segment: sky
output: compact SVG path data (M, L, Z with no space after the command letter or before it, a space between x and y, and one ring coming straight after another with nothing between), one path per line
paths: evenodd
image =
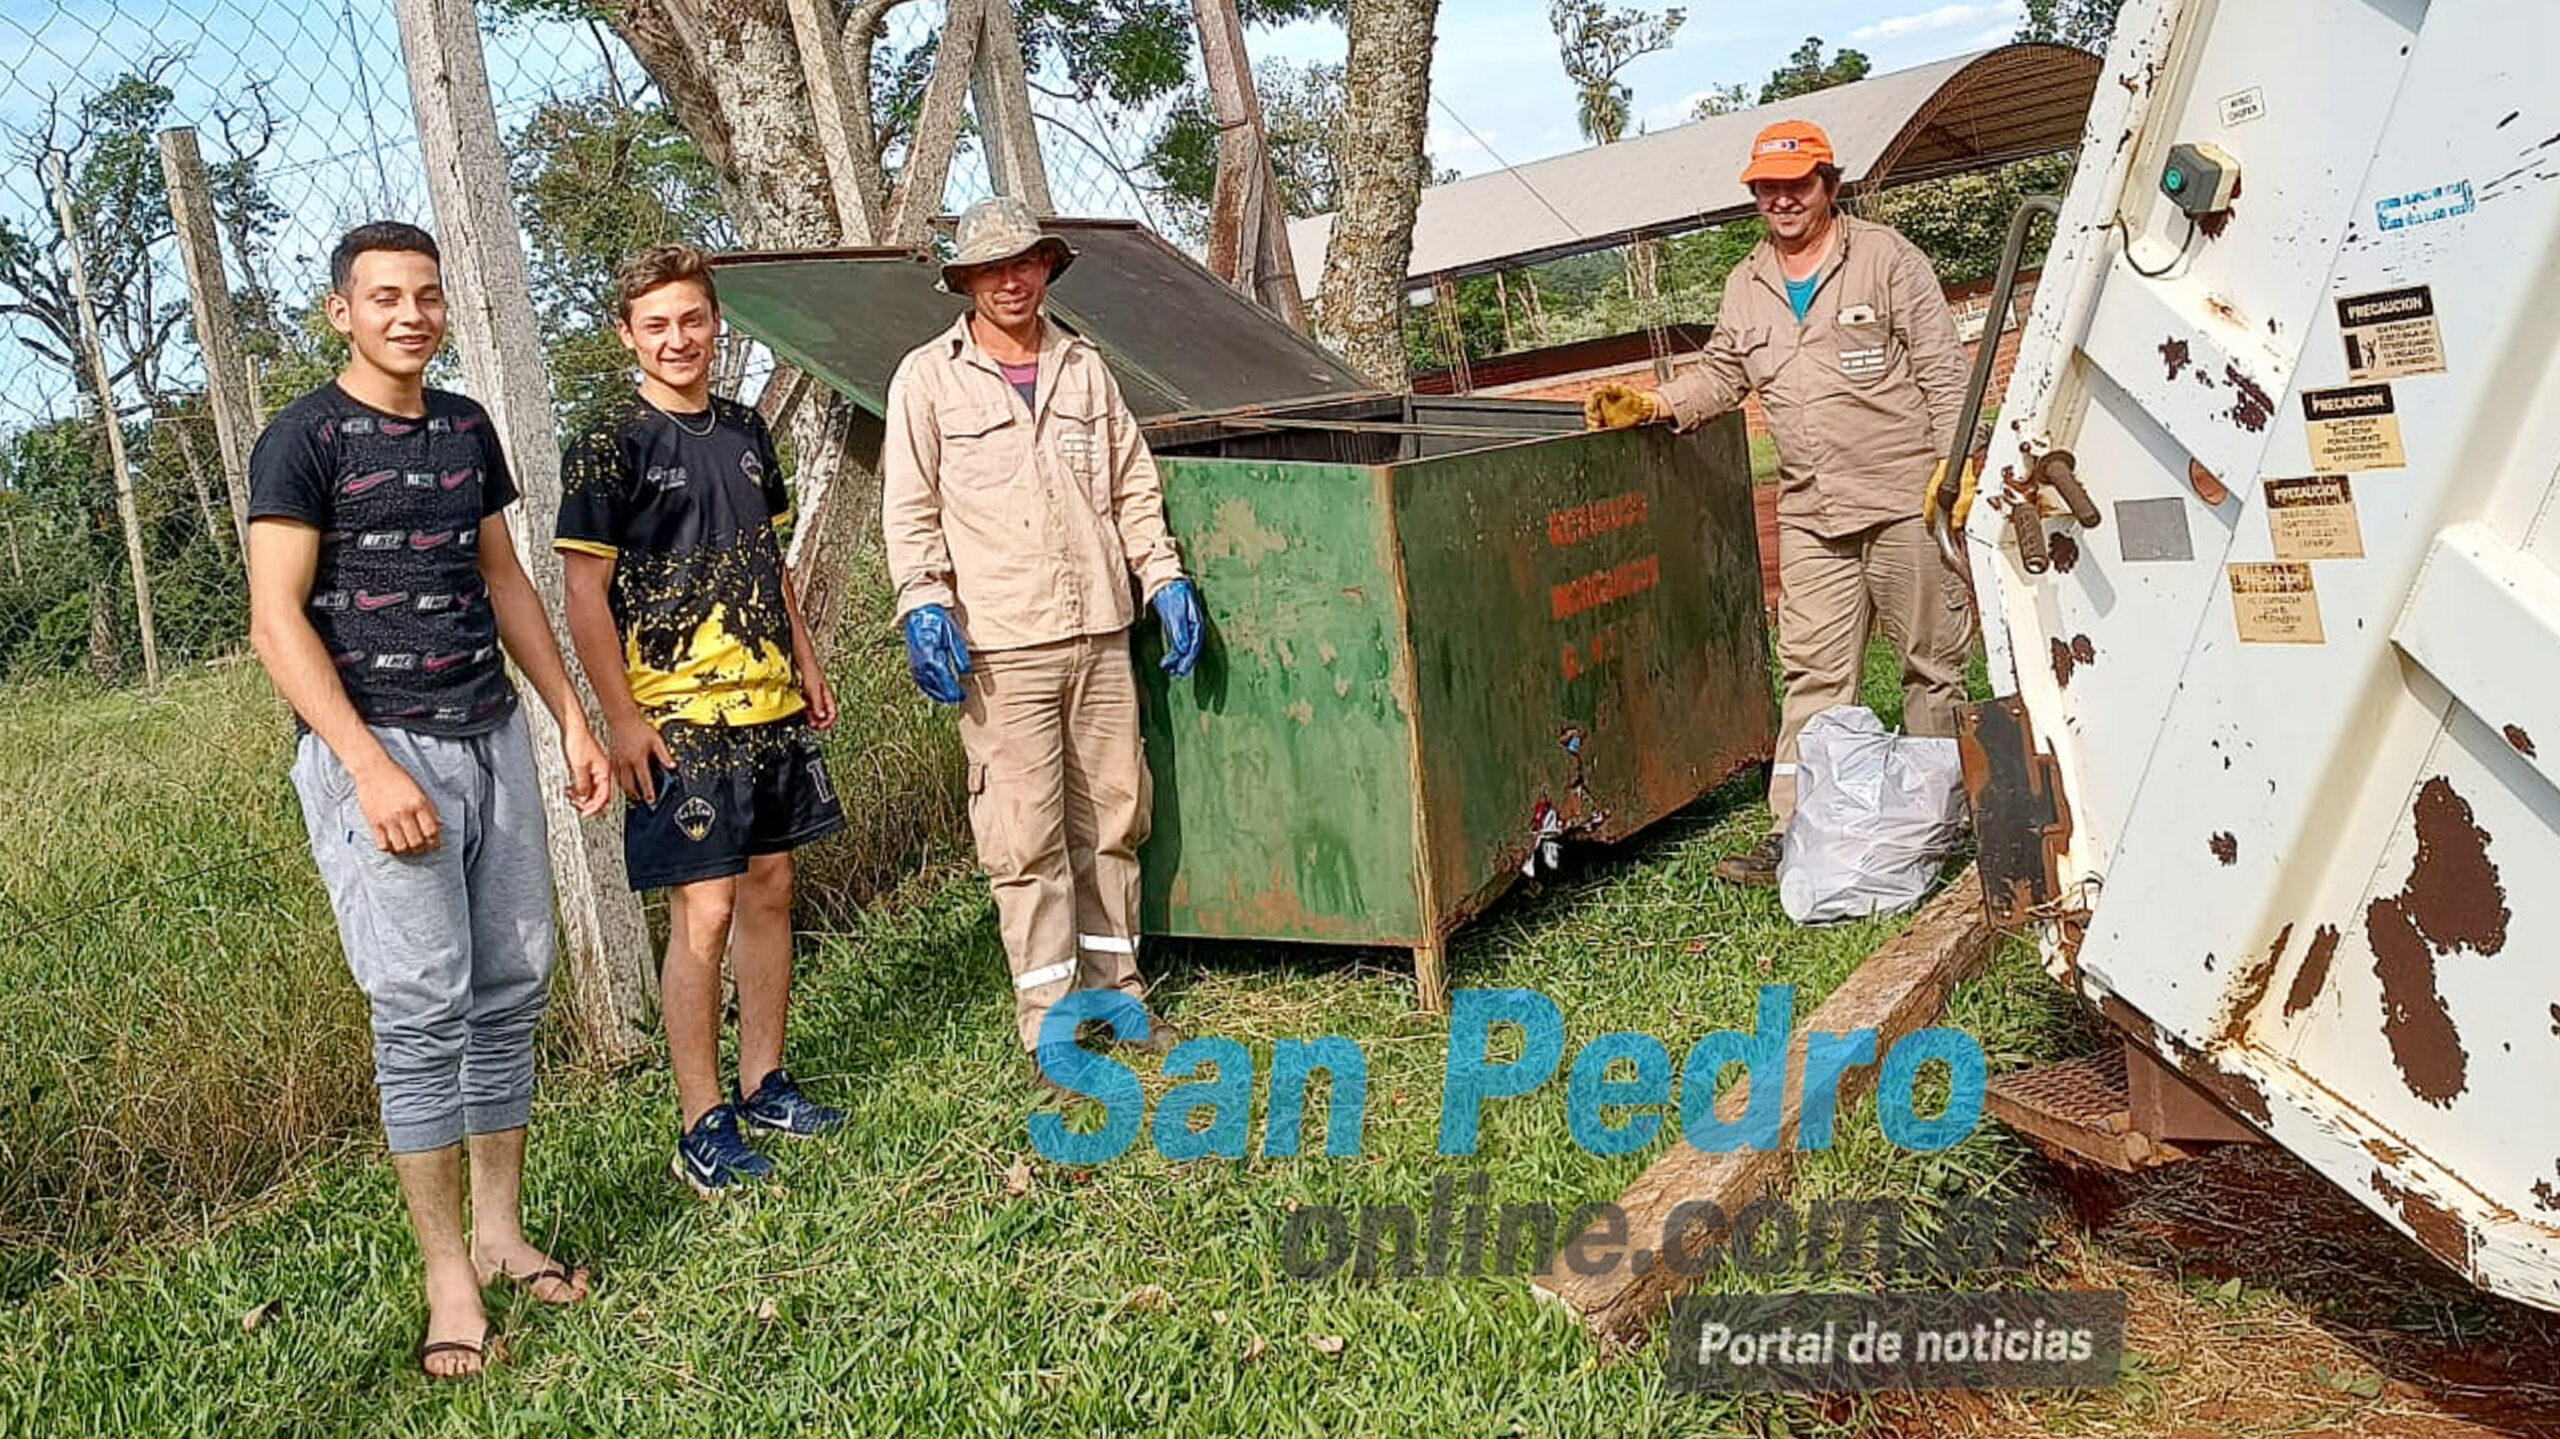
M1786 5L1692 0L1672 48L1637 59L1619 77L1632 88L1636 125L1657 129L1684 122L1693 101L1714 86L1741 81L1756 89L1810 35L1867 53L1877 74L2006 43L2017 29L2023 7L2017 0L1933 4L1928 0L1802 0ZM1428 148L1437 164L1469 174L1578 149L1585 143L1575 127L1573 90L1562 69L1544 0L1441 0ZM1303 24L1247 34L1254 58L1340 62L1345 44L1338 25ZM1667 8L1657 0L1613 0L1655 12Z

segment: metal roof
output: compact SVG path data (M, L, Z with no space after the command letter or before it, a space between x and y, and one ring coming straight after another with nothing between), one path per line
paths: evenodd
M1634 236L1676 233L1749 216L1754 204L1738 179L1751 141L1762 127L1782 119L1811 119L1829 133L1851 187L1867 189L1987 166L2076 146L2102 67L2100 57L2065 45L2024 44L1957 57L1424 190L1417 215L1410 277L1480 273L1623 244ZM1298 274L1321 276L1331 214L1292 222L1287 230Z
M1048 219L1043 227L1067 240L1081 258L1049 291L1048 314L1101 349L1133 411L1143 421L1257 405L1373 393L1375 388L1330 352L1296 332L1151 231L1125 220ZM928 250L872 248L723 255L714 260L724 315L737 326L875 415L884 413L886 386L903 355L949 328L969 302L934 288L939 266Z

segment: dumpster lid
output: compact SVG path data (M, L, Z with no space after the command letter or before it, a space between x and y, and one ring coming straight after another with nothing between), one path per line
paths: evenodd
M1143 421L1242 407L1382 393L1330 352L1291 329L1148 229L1129 220L1051 219L1042 223L1080 251L1080 259L1049 294L1048 315L1100 348L1134 414ZM714 260L722 308L729 321L877 416L885 410L885 387L902 356L949 326L968 301L935 289L940 260L924 249L868 248L732 254Z

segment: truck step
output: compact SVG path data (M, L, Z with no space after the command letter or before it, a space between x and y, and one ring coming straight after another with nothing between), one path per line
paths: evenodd
M2121 1048L2056 1062L2001 1077L1987 1086L1986 1109L1991 1115L2059 1163L2129 1173L2190 1158L2192 1150L2144 1133L2134 1125L2126 1053Z

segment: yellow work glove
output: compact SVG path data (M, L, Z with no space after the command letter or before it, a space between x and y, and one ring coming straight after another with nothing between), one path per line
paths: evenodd
M1668 418L1668 412L1656 393L1616 383L1604 383L1593 390L1586 398L1584 408L1587 430L1612 430L1630 428Z
M1978 490L1979 469L1969 460L1964 469L1953 503L1943 511L1950 531L1962 531L1965 527ZM1946 473L1946 462L1941 459L1933 470L1925 492L1923 513L1924 525L1933 530L1939 528L1941 517L1941 495Z

